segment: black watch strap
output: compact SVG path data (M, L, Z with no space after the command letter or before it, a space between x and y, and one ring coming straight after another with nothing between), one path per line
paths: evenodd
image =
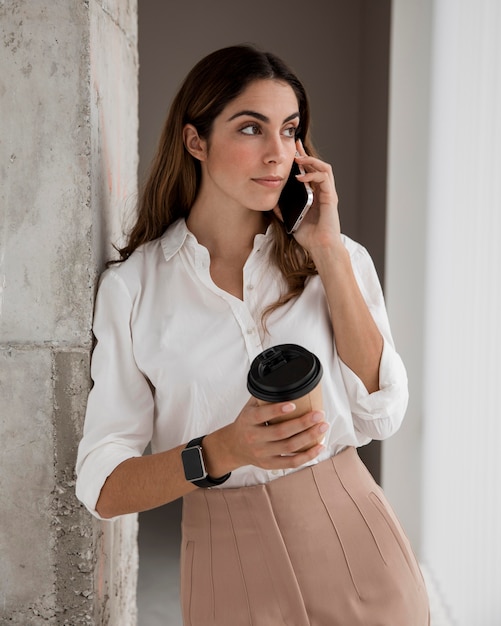
M202 441L206 435L193 439L189 442L181 453L186 481L187 480L198 487L204 488L208 488L220 485L227 481L231 477L231 472L220 477L216 478L210 477L206 470L203 456L202 445ZM195 470L191 461L193 457L198 464Z

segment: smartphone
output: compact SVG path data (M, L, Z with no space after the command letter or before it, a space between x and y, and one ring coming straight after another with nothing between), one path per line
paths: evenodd
M313 191L310 185L297 180L296 174L305 174L304 168L294 161L288 180L279 198L278 205L281 211L287 233L292 234L299 228L300 224L307 213L313 202Z

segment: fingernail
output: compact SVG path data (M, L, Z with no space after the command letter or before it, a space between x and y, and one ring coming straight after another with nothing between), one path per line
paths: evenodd
M321 421L323 421L325 415L324 412L320 411L313 413L312 417L312 421L315 423L317 423Z
M293 403L288 403L282 407L282 412L287 413L294 411L296 409L296 405Z
M325 433L329 428L329 426L326 422L319 427L319 431L322 433Z

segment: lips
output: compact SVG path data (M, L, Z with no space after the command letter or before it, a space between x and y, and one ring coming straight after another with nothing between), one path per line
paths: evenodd
M280 187L283 183L284 179L278 176L264 176L266 177L255 178L251 179L256 183L268 188L275 189Z

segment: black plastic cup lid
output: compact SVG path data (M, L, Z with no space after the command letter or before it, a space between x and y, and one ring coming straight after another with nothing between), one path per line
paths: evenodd
M307 394L316 387L322 376L322 367L318 357L303 347L295 344L282 344L270 348L262 352L253 360L248 374L247 387L250 393L255 397L268 402L278 402L297 399Z

